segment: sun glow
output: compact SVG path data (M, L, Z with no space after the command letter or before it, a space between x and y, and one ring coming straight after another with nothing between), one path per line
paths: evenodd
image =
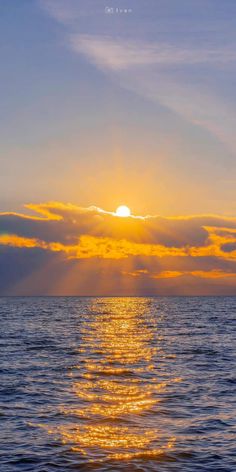
M153 414L158 409L157 405L160 400L158 394L166 391L170 383L180 381L178 378L166 378L164 382L159 380L153 367L157 361L165 355L160 346L159 332L147 301L121 299L117 302L116 298L110 298L108 302L94 301L90 306L91 318L83 320L81 341L79 349L81 360L75 368L80 372L79 377L75 370L71 375L74 380L72 387L76 401L72 407L65 405L60 410L62 415L72 415L72 422L68 422L51 429L46 428L49 433L59 435L62 443L70 447L73 452L77 452L86 463L99 462L107 464L107 460L127 461L137 458L154 460L174 446L175 438L162 435L161 429L157 429ZM143 421L146 414L148 419L146 428Z
M119 206L116 210L116 215L120 217L129 217L131 215L131 211L130 211L129 207L125 206L126 205L123 205Z

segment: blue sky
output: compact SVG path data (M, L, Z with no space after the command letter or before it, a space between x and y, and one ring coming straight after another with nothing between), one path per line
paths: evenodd
M235 192L236 170L236 90L236 1L200 0L92 0L0 0L0 167L0 293L10 295L115 295L180 295L235 294L236 278L236 207ZM133 213L129 218L121 218L113 211L121 204L127 204Z
M1 69L0 109L1 141L0 155L1 171L0 200L2 210L19 210L24 203L52 200L67 201L86 206L93 204L111 210L121 203L126 203L138 214L154 214L171 215L201 213L235 214L235 141L236 5L234 1L175 1L105 1L57 0L25 1L11 0L11 2L0 1ZM131 9L130 13L105 14L105 7Z

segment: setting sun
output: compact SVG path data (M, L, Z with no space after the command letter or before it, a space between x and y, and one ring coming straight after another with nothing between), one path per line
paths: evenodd
M120 217L127 217L131 215L131 213L130 209L126 206L124 205L119 206L116 210L116 215Z

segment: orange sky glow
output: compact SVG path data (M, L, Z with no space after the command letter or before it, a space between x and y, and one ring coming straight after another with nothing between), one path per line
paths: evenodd
M117 212L109 212L95 206L87 208L59 202L47 202L39 204L27 204L25 213L0 213L0 221L1 225L0 242L1 257L13 255L23 262L24 269L19 278L15 277L15 282L4 289L11 294L32 294L38 287L47 294L81 294L87 295L101 293L106 295L121 294L163 294L167 295L180 294L204 294L207 290L213 293L222 292L230 295L236 285L236 218L213 215L194 215L173 217L147 216L132 215L125 217L118 216ZM32 257L35 259L32 267ZM11 267L6 270L11 272Z

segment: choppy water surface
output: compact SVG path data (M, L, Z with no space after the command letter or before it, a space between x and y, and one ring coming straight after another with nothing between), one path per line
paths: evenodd
M236 322L236 298L60 298L0 298L1 322L0 353L1 357L0 412L1 429L0 472L20 471L49 472L58 470L99 471L218 471L236 471Z

